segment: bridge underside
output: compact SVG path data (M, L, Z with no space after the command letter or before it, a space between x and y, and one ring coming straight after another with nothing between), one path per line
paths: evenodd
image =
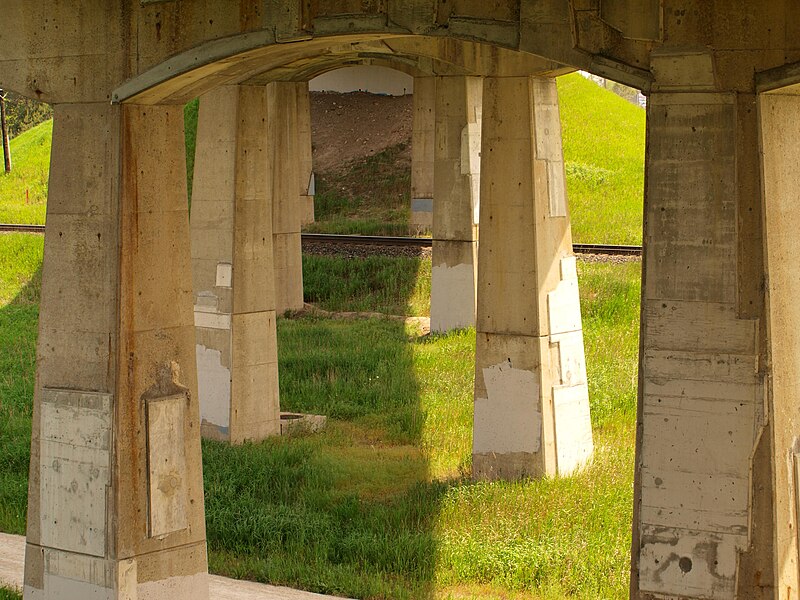
M416 77L414 197L432 200L435 257L432 319L439 330L475 324L477 331L473 468L476 479L570 474L591 459L592 445L579 304L565 189L555 76L578 67L641 88L648 94L643 277L631 599L793 599L800 588L798 542L800 317L791 259L797 246L800 119L800 19L791 1L712 3L702 0L501 0L490 4L465 0L259 2L92 0L74 2L11 0L0 34L0 80L3 86L55 105L30 473L25 598L202 598L208 596L200 433L237 442L277 434L276 314L302 305L299 233L310 174L306 82L313 76L350 63L390 65ZM182 103L200 95L201 109L192 224L187 213Z

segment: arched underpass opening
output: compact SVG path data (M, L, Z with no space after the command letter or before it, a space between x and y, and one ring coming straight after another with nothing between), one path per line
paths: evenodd
M606 589L608 569L616 573L612 588L619 591L626 569L615 553L618 543L598 554L586 554L587 539L600 543L610 524L618 531L622 518L603 501L620 491L611 484L605 489L580 477L521 483L472 483L462 476L471 460L470 429L473 338L459 334L426 340L404 359L390 353L381 357L379 343L389 337L408 347L405 330L397 330L394 338L383 331L375 338L363 333L361 341L374 360L345 365L346 371L362 369L368 378L388 380L391 389L379 387L366 399L368 407L380 411L386 393L400 388L404 402L418 393L426 415L412 407L365 418L358 425L375 424L374 429L355 433L365 453L360 462L336 473L336 460L319 459L313 440L303 440L293 450L274 442L241 450L216 446L222 468L207 467L207 473L218 475L206 494L221 493L220 487L228 486L227 498L248 501L231 510L232 502L208 503L220 512L209 511L209 537L212 566L232 574L246 573L258 578L289 581L319 590L366 595L380 593L426 597L438 590L491 595L504 590L522 591L552 589L596 595ZM355 491L345 488L340 506L328 505L333 514L317 514L307 519L292 502L318 506L326 504L323 491L338 481L359 488L352 477L364 470L368 484ZM318 356L315 364L298 376L298 386L317 379L332 386L335 401L349 392L337 386L344 373ZM385 494L387 488L395 492L398 475L418 474L418 451L425 461L439 460L422 479L402 490L401 498ZM350 524L360 519L370 527L342 540L330 537L317 544L316 533L335 531L337 522ZM412 457L392 455L397 442L422 425L430 428L417 434L421 445ZM412 369L414 379L421 371L432 387L417 392L411 382L395 379L397 362ZM257 471L272 450L276 452L273 463L284 461L297 467L288 472ZM279 500L274 510L258 511L262 490L275 490ZM393 467L382 472L373 467L382 449ZM407 536L409 553L392 551L398 534ZM297 550L299 546L310 547L310 555L287 557L280 552ZM309 353L307 340L298 345L297 362L306 359ZM374 578L357 579L367 560ZM339 446L354 446L345 427ZM318 328L311 334L312 340L330 334ZM604 470L591 470L602 484ZM389 439L374 433L384 425ZM460 403L455 424L453 400ZM262 533L254 539L249 536L252 529ZM576 560L586 568L572 570ZM349 338L339 346L353 346ZM328 574L320 583L319 573Z

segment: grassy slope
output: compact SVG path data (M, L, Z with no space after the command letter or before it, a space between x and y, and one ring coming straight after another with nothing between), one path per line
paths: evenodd
M573 227L573 237L576 242L639 244L641 240L645 111L575 74L559 78L559 88L568 191ZM309 231L395 235L407 233L409 220L408 199L410 176L408 160L395 160L402 152L399 146L354 163L350 173L326 179L320 177L316 208L318 223L309 227ZM0 222L43 223L45 207L52 122L47 122L11 140L15 169L10 175L0 174ZM190 194L193 172L198 104L195 100L185 108L187 160L187 172Z
M44 224L46 203L52 130L52 119L31 129L11 140L12 172L7 174L0 169L0 223L21 223Z
M575 73L558 79L564 153L574 242L640 244L642 231L645 125L645 111Z

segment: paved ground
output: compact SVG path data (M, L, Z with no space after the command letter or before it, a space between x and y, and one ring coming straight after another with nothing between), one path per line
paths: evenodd
M281 587L272 586L250 582L230 579L213 575L209 577L210 596L211 600L332 600L332 597ZM3 586L21 589L23 578L23 565L25 538L21 536L16 536L0 533L0 582Z

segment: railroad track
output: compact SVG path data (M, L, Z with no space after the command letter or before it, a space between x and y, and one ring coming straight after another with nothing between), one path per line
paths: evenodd
M356 245L427 248L432 246L432 240L428 238L406 237L366 236L327 234L308 234L302 234L302 241L307 242L312 242L338 244L356 246ZM576 244L572 245L574 252L581 254L615 255L620 256L641 255L642 250L641 246L592 244ZM13 232L44 233L46 227L39 225L0 224L0 232Z

